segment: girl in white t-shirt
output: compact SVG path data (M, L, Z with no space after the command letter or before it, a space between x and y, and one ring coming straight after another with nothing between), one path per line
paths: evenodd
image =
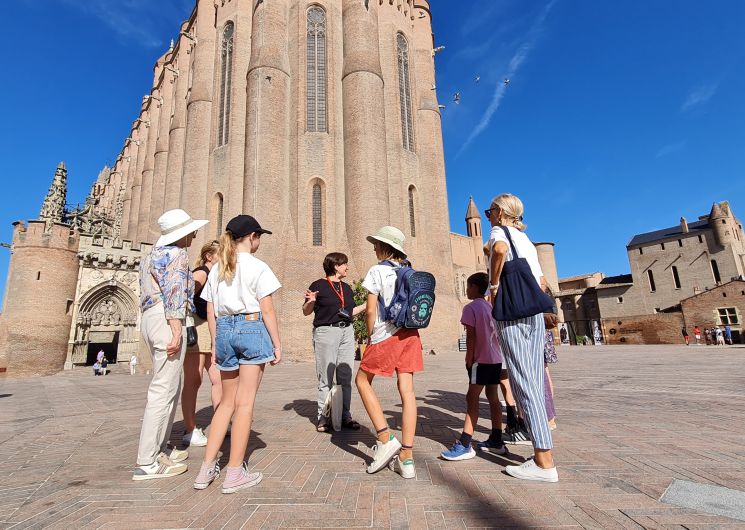
M519 407L523 413L534 448L534 458L518 466L507 466L505 470L510 475L520 479L554 482L559 481L552 455L553 444L544 402L544 367L545 325L542 313L513 321L495 321L500 346L508 368L509 381ZM522 222L523 204L518 197L510 194L503 194L494 198L489 209L485 212L492 226L488 247L489 253L489 293L492 300L496 297L499 287L501 273L505 262L519 258L525 258L538 285L545 287L545 283L535 247L524 232L525 226ZM513 245L518 255L514 256Z
M230 456L222 489L222 493L232 493L258 484L262 478L262 473L251 473L243 459L249 439L255 399L263 374L265 364L276 365L281 361L281 346L272 295L281 285L269 266L252 255L259 249L261 235L272 233L263 229L253 217L240 214L229 222L222 237L218 263L212 267L201 296L207 303L208 322L213 341L213 361L221 373L223 394L221 402L212 420L203 464L194 483L194 489L204 489L219 476L218 454L232 418L232 426Z
M417 417L416 397L414 391L413 374L423 370L422 346L418 331L398 328L390 322L383 320L379 310L380 300L386 307L392 301L396 286L396 267L408 262L403 248L404 234L397 228L387 226L382 228L374 235L367 238L373 245L379 264L372 266L362 284L368 291L366 319L369 341L356 377L356 384L366 410L377 432L378 441L374 449L374 459L367 469L367 473L375 473L387 465L404 478L415 478L416 474L413 458L413 447ZM371 384L376 375L391 377L395 370L398 378L398 388L402 402L402 443L390 432L377 396Z

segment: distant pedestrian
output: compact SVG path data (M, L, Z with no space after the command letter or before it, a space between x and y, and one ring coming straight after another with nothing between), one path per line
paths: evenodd
M101 368L101 375L106 375L109 373L108 366L108 360L104 357L101 362L100 364Z
M465 362L469 380L468 390L466 396L466 415L463 430L459 438L450 449L442 452L441 457L446 460L455 461L470 459L476 456L476 452L472 446L472 440L475 428L478 423L481 393L486 388L486 396L489 403L491 420L491 434L487 440L477 444L478 449L493 452L500 455L506 454L507 450L502 439L502 410L498 395L501 370L503 361L496 333L495 324L491 314L491 306L485 299L488 289L489 282L487 273L475 273L468 278L466 293L470 303L464 307L460 323L466 327L467 352Z
M732 335L732 331L730 325L726 325L725 327L724 334L725 339L727 344L731 345L733 344Z
M100 351L97 354L97 362L100 363L101 363L104 358L105 354L106 353L102 350L98 350Z
M130 375L135 375L136 373L136 368L138 361L138 357L134 354L132 354L130 358L130 363L129 361L130 369Z
M101 363L98 361L96 361L93 365L93 370L94 376L98 376L102 375L101 372Z
M712 330L708 328L704 328L704 333L705 341L706 345L710 345L713 343Z
M699 345L701 340L701 332L699 327L695 325L694 330L694 335L696 342L697 345Z
M230 494L256 485L264 478L261 472L250 472L245 457L251 431L255 402L266 364L275 366L281 362L282 354L277 318L273 295L282 285L267 264L255 257L263 235L273 233L261 227L256 219L248 215L239 215L229 221L220 240L219 261L212 267L201 296L207 301L207 312L210 329L215 330L214 349L214 362L221 373L222 385L222 400L213 417L202 465L192 487L201 490L206 489L220 474L218 459L231 419L232 425L229 458L221 493Z
M140 266L140 283L141 331L152 357L153 375L148 391L146 406L141 429L136 467L133 476L133 481L171 477L187 471L187 464L179 463L189 457L187 452L174 449L170 455L166 454L180 393L183 363L186 349L186 333L185 322L188 311L193 311L194 280L190 270L187 249L191 244L198 229L207 224L207 220L193 220L184 210L176 209L165 212L159 219L161 234L151 252L142 259Z
M682 333L686 345L689 345L690 341L690 338L687 330L684 326L682 329Z
M719 345L725 345L724 334L724 333L721 328L717 327L714 331L716 338L716 344Z
M384 226L374 235L368 236L367 240L372 243L379 264L373 266L368 272L363 283L368 292L366 318L369 342L355 379L358 391L375 430L378 441L374 448L373 462L367 467L367 473L375 473L390 463L392 469L406 479L414 479L416 475L413 452L417 420L417 405L414 387L414 374L424 370L421 339L416 329L397 328L394 323L387 321L379 309L379 300L383 299L380 306L387 307L392 301L396 292L397 273L394 267L409 264L403 246L405 235L396 227ZM402 414L402 443L389 431L388 423L372 383L376 376L391 377L397 372L397 386L401 400Z

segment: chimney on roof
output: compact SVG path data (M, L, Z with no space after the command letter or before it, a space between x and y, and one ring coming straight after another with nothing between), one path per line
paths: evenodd
M681 229L683 233L688 233L689 231L689 227L686 219L684 218L686 217L681 217L680 222Z

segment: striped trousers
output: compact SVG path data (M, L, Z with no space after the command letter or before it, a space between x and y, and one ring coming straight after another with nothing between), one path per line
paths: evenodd
M515 321L503 322L495 322L499 343L506 362L511 387L518 406L522 410L527 427L535 449L551 449L553 445L545 406L544 387L545 372L544 367L545 326L543 315L541 314Z

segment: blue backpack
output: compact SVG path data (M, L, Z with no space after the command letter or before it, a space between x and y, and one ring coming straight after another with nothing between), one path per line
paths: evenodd
M392 322L397 328L416 329L423 329L429 325L435 304L435 289L436 281L433 275L426 272L416 271L408 265L400 265L390 261L384 261L379 264L393 267L396 273L395 293L389 305L385 307L382 295L378 297L379 310L382 320Z

